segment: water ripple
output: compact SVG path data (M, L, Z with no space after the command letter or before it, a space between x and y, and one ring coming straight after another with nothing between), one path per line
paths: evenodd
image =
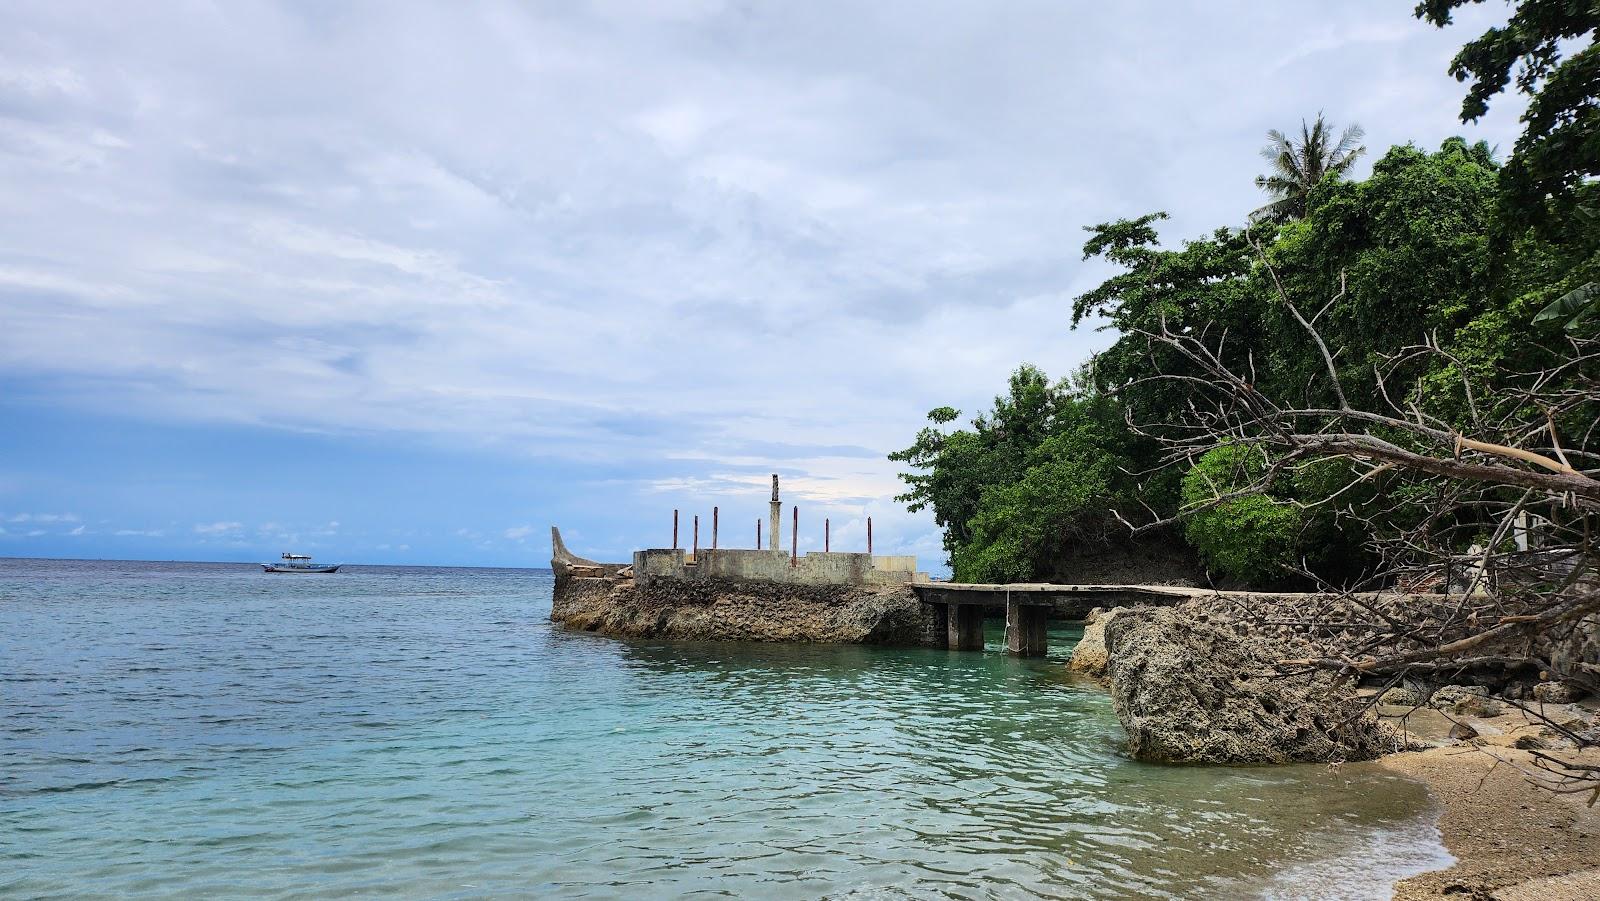
M1052 661L1017 661L998 654L998 626L987 654L857 648L624 642L549 627L549 574L533 571L358 568L328 579L268 578L244 566L2 561L0 573L0 896L59 898L185 895L293 899L339 895L589 897L938 898L1292 896L1348 870L1334 863L1386 843L1388 868L1341 887L1348 897L1386 897L1389 880L1439 862L1420 788L1370 773L1151 767L1128 759L1106 697L1064 675L1060 659L1075 635L1055 633Z

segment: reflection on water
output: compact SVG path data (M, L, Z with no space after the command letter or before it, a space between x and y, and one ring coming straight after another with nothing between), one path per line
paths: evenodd
M296 896L343 895L673 897L699 892L746 896L1081 897L1288 896L1386 897L1391 880L1440 863L1421 787L1372 773L1329 774L1324 768L1228 769L1148 766L1122 757L1120 730L1103 693L1069 678L1060 664L1076 633L1053 632L1052 660L1023 662L1000 655L997 624L987 654L843 647L625 642L550 628L548 574L525 571L359 569L327 579L269 577L236 567L196 566L176 578L146 565L0 563L0 573L0 893L63 898L127 893ZM1379 841L1388 870L1343 867L1346 855L1371 855Z

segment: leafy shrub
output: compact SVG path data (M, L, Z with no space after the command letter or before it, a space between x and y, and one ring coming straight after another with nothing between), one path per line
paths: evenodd
M1253 583L1281 579L1298 558L1300 532L1305 521L1299 509L1274 497L1258 494L1232 499L1215 506L1196 510L1185 520L1185 536L1209 569L1231 578ZM1245 445L1225 445L1208 452L1183 476L1182 493L1184 509L1195 509L1220 496L1238 490L1265 472L1267 463L1259 449Z

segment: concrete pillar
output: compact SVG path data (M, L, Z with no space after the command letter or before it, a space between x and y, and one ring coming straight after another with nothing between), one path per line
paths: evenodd
M922 643L925 647L944 648L948 646L948 606L941 602L922 602L921 607Z
M968 604L952 603L948 605L947 647L951 650L982 650L984 646L983 635L983 607L977 604Z
M770 548L774 550L781 550L781 508L778 475L772 474L772 487L770 503L769 534L768 539Z
M1048 642L1048 618L1050 609L1047 605L1024 604L1008 596L1006 606L1006 641L1008 653L1024 657L1042 657L1046 655Z

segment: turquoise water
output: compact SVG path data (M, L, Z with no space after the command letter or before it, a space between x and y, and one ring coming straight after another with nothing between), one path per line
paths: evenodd
M1000 654L997 626L988 652L621 641L555 629L548 621L551 578L545 571L362 567L334 576L271 576L241 565L0 561L0 896L37 898L150 897L764 897L1386 897L1392 879L1445 863L1421 787L1354 767L1251 769L1155 767L1128 760L1107 698L1067 677L1061 664L1076 633L1053 632L1052 660L1022 662Z

